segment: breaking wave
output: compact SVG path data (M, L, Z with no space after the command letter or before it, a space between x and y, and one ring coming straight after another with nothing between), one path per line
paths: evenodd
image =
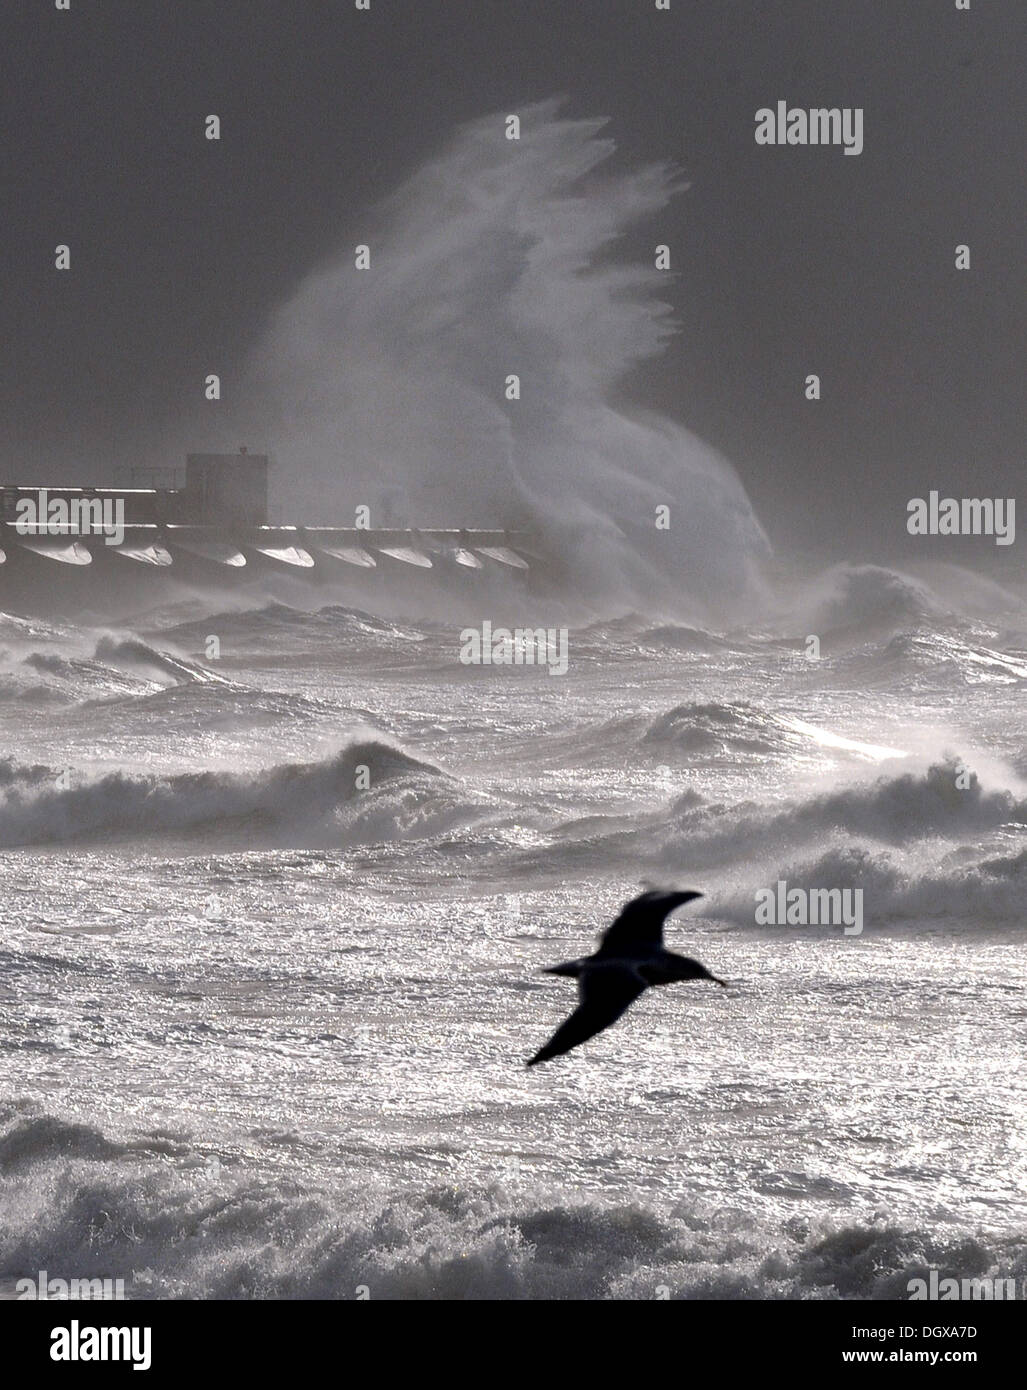
M49 1116L11 1116L0 1140L0 1280L9 1286L44 1269L52 1277L124 1279L128 1298L355 1299L365 1288L373 1300L672 1299L907 1299L909 1281L937 1269L941 1277L1019 1276L1027 1270L1027 1244L1023 1238L941 1226L930 1231L882 1217L870 1220L812 1215L775 1222L696 1198L660 1206L562 1193L529 1184L410 1188L391 1195L374 1182L328 1190L286 1181L259 1181L234 1164L212 1165L183 1141L162 1135L121 1143L92 1127Z
M158 650L139 638L132 637L124 638L109 635L101 638L97 643L94 655L95 660L131 670L143 670L179 682L223 683L223 678L206 668L184 658L163 650Z
M873 631L915 624L926 619L937 620L943 613L942 607L927 585L899 572L873 565L839 565L825 572L812 586L811 632L827 633L841 631Z
M832 849L814 859L779 866L774 877L786 882L789 889L862 889L866 924L891 925L905 922L946 921L978 925L1022 924L1027 886L1027 853L1001 856L978 862L924 866L903 862L890 853L858 845ZM755 890L769 886L762 882L730 887L718 893L711 911L716 917L751 927L754 921Z
M246 832L247 836L266 834L273 843L316 840L318 829L364 841L430 833L443 825L458 823L475 814L475 804L462 798L442 771L378 739L354 742L335 755L318 762L280 765L248 773L213 771L159 776L117 772L65 788L55 785L56 776L8 762L0 764L0 845L7 847L42 844L110 835L143 836L171 832Z
M502 113L468 123L377 211L372 265L355 275L350 247L336 264L312 273L276 315L253 364L251 390L233 432L260 419L262 432L293 464L290 482L311 521L330 521L366 503L376 525L526 526L540 539L563 586L593 602L608 594L660 600L666 613L732 605L749 610L764 588L759 570L770 548L734 469L684 427L663 416L615 404L616 389L630 370L659 353L674 330L670 308L656 298L668 282L651 264L611 257L618 238L667 204L683 185L666 165L611 171L615 148L602 119L560 119L559 103L547 100L522 110L520 140L506 139ZM510 375L520 377L521 399L506 398ZM669 530L657 530L657 508L669 507Z
M742 702L679 705L653 719L640 741L642 746L688 754L725 752L754 753L770 753L790 746L794 748L805 741L785 721Z
M899 916L916 915L919 893L925 909L935 902L948 914L955 903L996 918L1015 917L1017 859L1005 870L1002 839L1020 840L1027 829L1027 803L1005 789L986 789L977 775L952 758L919 771L884 777L781 804L712 800L689 786L678 792L662 810L636 814L632 820L616 815L566 823L545 849L527 851L523 862L541 872L560 873L616 864L635 872L640 863L671 876L724 870L727 865L750 865L760 887L787 873L780 866L792 859L797 882L809 881L811 886L859 886L853 875L872 874L878 902L893 901ZM936 893L919 871L900 869L879 858L865 856L889 849L938 857L951 853L961 862L938 875ZM730 889L710 897L709 914L735 916ZM743 916L752 919L752 885L745 883ZM854 835L865 842L858 850L850 848ZM965 867L983 861L976 873Z
M837 829L866 834L893 845L932 835L963 837L995 829L1007 823L1027 821L1027 802L1020 802L1007 790L985 790L978 776L954 760L936 763L921 773L906 772L896 777L883 777L866 786L856 786L814 797L770 818L768 829L814 834L822 830Z

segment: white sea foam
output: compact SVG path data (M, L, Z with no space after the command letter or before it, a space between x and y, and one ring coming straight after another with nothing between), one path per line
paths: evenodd
M254 365L255 385L243 412L251 433L255 411L279 453L290 459L290 491L313 521L333 520L367 504L377 524L528 525L569 588L594 602L633 593L650 606L658 597L668 610L749 608L762 587L758 572L768 544L732 468L671 419L613 404L614 389L629 370L659 352L674 325L659 296L667 282L651 264L612 255L618 238L665 205L681 186L671 169L658 165L617 172L608 165L615 148L601 120L563 120L554 101L523 109L521 140L507 141L501 113L466 125L442 152L403 184L354 239L371 238L372 268L355 272L350 244L335 264L312 273L275 317ZM521 377L521 400L503 398L508 375ZM670 507L670 530L657 530L656 508Z
M128 1297L383 1299L839 1299L905 1299L908 1281L935 1267L957 1278L1000 1272L1006 1278L1027 1272L1027 1243L1019 1239L949 1227L925 1229L886 1219L837 1224L819 1217L760 1222L702 1200L682 1200L659 1215L641 1203L558 1194L519 1179L512 1188L439 1186L387 1194L373 1179L358 1189L310 1190L289 1182L268 1183L233 1165L218 1165L167 1137L120 1144L89 1128L42 1116L21 1119L0 1136L0 1176L5 1198L0 1225L0 1280L9 1286L30 1271L124 1279Z
M116 772L61 786L53 769L48 776L9 763L4 795L0 803L0 846L41 844L85 838L171 834L179 832L246 835L250 841L303 842L319 838L319 828L336 843L345 824L358 837L393 835L438 815L459 819L461 807L440 791L446 780L438 770L381 741L357 741L319 763L279 765L242 774L219 771L190 772L164 776ZM398 791L382 787L401 779Z

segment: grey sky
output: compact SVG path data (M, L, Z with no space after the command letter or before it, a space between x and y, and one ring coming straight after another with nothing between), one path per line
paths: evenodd
M379 200L465 120L563 92L569 115L609 115L620 162L676 161L693 186L617 254L649 257L656 241L670 242L678 275L670 293L683 329L664 356L625 382L624 395L678 417L733 461L775 544L832 558L877 558L906 553L905 500L930 490L1013 496L1024 474L1024 61L1027 56L1027 8L1010 0L958 12L952 0L673 0L668 14L641 0L376 0L364 15L347 0L109 0L59 13L42 1L4 12L4 177L1 470L7 481L104 481L120 463L173 463L209 442L197 433L195 403L209 362L232 378L277 306L307 271L364 234ZM753 140L754 111L781 98L796 106L862 106L866 149L857 159L833 149L760 149ZM217 146L202 140L202 118L219 113L225 130ZM72 274L53 271L53 247L72 245ZM824 400L803 399L806 372L821 374ZM972 270L954 270L955 245L971 245ZM972 561L977 550L960 541L941 558Z

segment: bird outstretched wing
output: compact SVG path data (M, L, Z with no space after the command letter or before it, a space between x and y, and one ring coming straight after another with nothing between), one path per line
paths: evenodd
M654 890L642 894L626 904L618 917L602 936L598 957L647 953L662 944L664 922L669 913L683 904L704 896L696 891L666 891Z
M593 964L579 976L579 1005L557 1030L549 1042L527 1062L531 1066L568 1051L605 1029L619 1018L647 987L645 980L628 964Z

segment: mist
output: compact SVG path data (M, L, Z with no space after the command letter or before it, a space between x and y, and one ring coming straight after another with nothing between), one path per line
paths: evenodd
M356 507L369 507L371 525L523 527L572 591L587 592L594 600L655 601L674 607L752 602L769 545L734 469L682 425L660 414L619 404L616 388L628 372L659 355L676 328L664 299L672 273L621 255L616 244L628 230L686 192L680 179L666 163L620 168L603 119L563 120L553 100L523 110L520 140L507 140L501 113L462 126L442 151L405 180L377 211L374 225L349 228L335 260L311 273L276 312L250 365L243 419L260 427L285 469L289 507L310 524L353 524ZM355 269L355 246L370 249L370 269ZM505 398L510 375L520 377L520 400Z

